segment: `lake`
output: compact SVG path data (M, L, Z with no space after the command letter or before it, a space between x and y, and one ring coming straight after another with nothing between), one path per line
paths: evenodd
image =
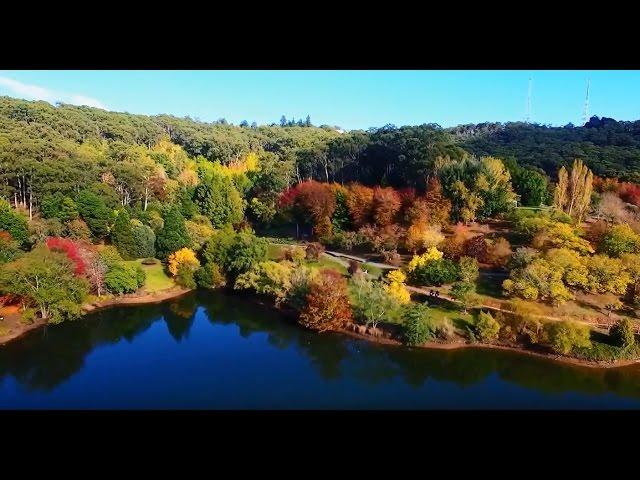
M640 366L603 370L572 366L509 352L474 349L443 351L379 345L333 333L319 334L303 330L273 310L231 294L201 291L158 305L120 307L96 312L76 321L35 330L20 339L0 347L0 409L514 409L612 409L640 407Z

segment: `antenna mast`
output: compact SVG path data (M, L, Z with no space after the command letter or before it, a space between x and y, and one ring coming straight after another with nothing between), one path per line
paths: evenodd
M530 76L528 86L527 107L526 115L525 119L525 123L529 123L531 119L531 104L532 84L532 80Z
M590 84L590 80L589 78L587 82L586 97L584 106L583 119L583 125L585 125L586 124L588 119L589 99Z

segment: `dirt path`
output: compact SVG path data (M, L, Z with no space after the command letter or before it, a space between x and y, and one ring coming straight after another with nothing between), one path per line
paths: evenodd
M344 259L351 259L370 264L382 269L391 270L399 268L388 264L376 262L370 262L361 257L326 250L324 254L333 258L340 263L348 267L350 263ZM497 307L493 305L485 304L481 304L474 307L478 308L510 314L514 314L515 312L501 307ZM423 287L407 286L408 291L429 296L431 290L439 291L437 287L428 289ZM530 317L553 321L564 321L564 318L550 315L534 314L529 314ZM603 329L608 329L608 325L577 319L575 319L576 322L586 324L592 327ZM459 305L463 302L461 302L441 292L437 298ZM499 272L481 272L481 275L495 277L507 278L508 274ZM373 279L376 276L369 274Z

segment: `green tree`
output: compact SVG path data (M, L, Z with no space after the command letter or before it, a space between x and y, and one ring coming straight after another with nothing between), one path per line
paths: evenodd
M135 247L133 253L133 258L151 258L155 256L155 246L156 236L153 230L148 226L136 219L131 221L131 227L134 244Z
M108 263L108 269L104 276L104 285L109 292L116 294L132 293L136 291L144 285L146 275L143 269L138 265L133 265L122 262Z
M632 347L635 343L635 338L634 329L632 324L630 320L626 318L622 318L611 328L609 334L613 342L617 345L623 348L628 348Z
M22 244L24 244L28 241L29 237L27 222L26 218L13 209L9 203L5 200L0 198L0 230L8 231L12 238Z
M402 313L403 327L403 337L405 344L412 346L417 346L422 344L431 339L434 335L429 322L429 310L427 304L416 304L412 303L405 306Z
M110 225L112 218L111 210L107 207L102 197L89 190L84 190L79 193L76 202L79 213L91 231L92 235L97 239L104 239L109 233Z
M353 276L354 292L355 301L353 306L355 315L367 325L377 328L378 323L385 320L390 321L397 317L399 312L400 304L396 298L388 292L383 282L369 279L365 274L361 273Z
M451 296L456 300L460 302L465 314L471 303L474 299L476 289L475 284L464 281L453 283L450 292Z
M168 210L164 217L164 227L157 233L156 240L156 250L159 258L164 259L170 254L185 247L190 247L191 241L185 223L184 218L178 206L174 204Z
M485 342L495 340L498 336L500 329L500 324L495 320L491 314L487 312L481 311L478 316L478 319L475 326L476 328L477 335L481 340Z
M545 328L552 347L557 352L566 355L570 353L577 348L591 348L590 331L588 325L578 323L571 321L556 321L545 324Z
M21 297L28 306L34 306L43 318L52 323L58 323L66 319L74 318L80 314L80 306L88 292L88 282L83 278L77 277L74 273L75 266L64 253L54 252L43 246L39 246L30 252L12 262L4 264L0 269L0 291Z
M255 265L266 260L268 243L264 238L256 237L254 233L246 230L236 233L230 227L217 232L206 244L202 254L206 263L212 262L220 266L226 274L235 282L236 277L241 274L248 271Z
M220 175L212 175L197 187L195 191L195 200L202 214L207 216L215 228L219 228L227 224L237 224L242 220L244 212L244 201L230 178Z
M128 260L136 258L137 246L134 236L130 217L127 211L123 209L124 210L119 211L111 234L113 244L115 245L122 256L126 260Z

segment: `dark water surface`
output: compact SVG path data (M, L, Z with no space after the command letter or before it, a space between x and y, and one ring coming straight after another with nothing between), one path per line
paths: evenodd
M241 297L217 293L198 292L164 304L116 308L95 313L77 321L33 331L21 339L0 347L0 408L9 408L214 409L377 409L556 408L587 409L640 407L640 367L597 371L506 352L473 349L452 351L411 349L377 345L336 334L317 334L303 330L281 318L279 314Z

